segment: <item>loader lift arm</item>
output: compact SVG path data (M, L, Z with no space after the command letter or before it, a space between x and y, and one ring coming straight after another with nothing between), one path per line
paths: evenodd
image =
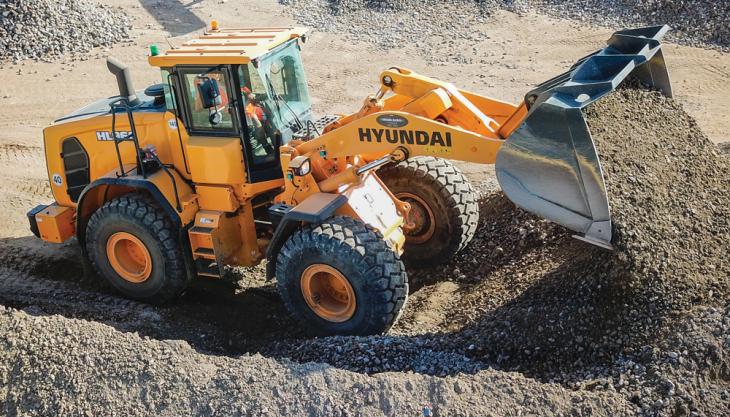
M338 184L357 181L357 166L343 171L343 159L351 163L358 154L363 162L370 162L389 154L394 162L417 156L432 156L461 161L496 165L497 178L505 195L521 207L579 233L576 237L598 246L610 249L612 236L609 204L600 161L581 109L616 89L629 75L671 97L671 86L661 50L660 40L669 29L667 25L614 32L607 46L580 60L569 71L543 83L526 95L524 101L517 106L456 88L452 84L426 77L402 68L391 68L380 75L381 86L377 94L366 99L361 110L328 126L320 137L295 145L296 155L309 155L313 160L325 158L337 160L341 170L331 178L315 178L328 188Z

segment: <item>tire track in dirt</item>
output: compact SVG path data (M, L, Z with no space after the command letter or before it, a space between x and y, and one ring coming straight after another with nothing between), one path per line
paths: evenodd
M0 164L9 161L36 161L43 162L43 149L39 147L11 143L7 144L0 144Z
M262 296L264 288L254 287L235 293L199 283L192 287L178 301L160 306L153 305L128 299L114 293L101 278L83 261L75 239L64 245L49 244L30 237L0 239L0 304L9 307L106 323L125 331L133 331L157 339L175 339L184 340L197 349L217 354L233 356L248 352L258 352L267 344L298 332L277 297Z
M92 318L96 321L130 322L145 321L155 322L161 320L161 316L151 306L111 295L87 290L75 283L66 281L56 281L32 275L22 275L16 270L2 267L0 271L0 303L13 308L25 308L30 307L42 309L45 313L60 314L76 318Z
M18 179L10 179L5 183L9 185L7 192L8 191L23 197L35 197L52 198L51 190L47 179L33 178L20 178Z
M80 258L80 252L74 241L64 244L53 244L44 242L31 235L25 237L0 239L0 269L12 270L19 274L26 274L56 281L79 282L84 280L85 270Z
M3 189L0 193L0 208L5 214L4 220L0 224L0 231L2 231L4 236L13 235L30 235L26 213L34 207L40 204L47 204L53 201L53 197L47 179L35 178L15 178L11 176L3 179L4 185Z

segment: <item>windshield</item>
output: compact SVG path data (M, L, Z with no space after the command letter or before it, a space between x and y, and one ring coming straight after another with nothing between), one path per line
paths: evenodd
M250 74L256 74L251 77L252 84L267 93L267 101L273 113L272 121L281 132L285 141L289 141L292 132L305 127L307 120L311 120L311 104L304 70L297 41L292 41L274 52L259 59L258 68L249 63Z
M239 66L238 73L247 129L244 133L248 138L247 145L250 149L254 164L270 164L276 161L278 146L291 140L294 133L301 129L306 129L306 123L312 119L311 104L298 46L295 40L290 42L260 59L256 65L252 63Z

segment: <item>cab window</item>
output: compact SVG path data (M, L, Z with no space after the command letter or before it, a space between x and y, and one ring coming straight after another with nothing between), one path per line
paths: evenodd
M267 91L257 72L249 66L239 66L239 74L241 95L243 99L247 130L245 134L254 165L265 164L276 161L277 153L276 147L278 134L276 116L272 111L272 103L268 96Z
M194 131L225 133L235 133L234 109L230 102L228 89L229 81L228 74L223 70L211 71L202 69L188 69L181 71L181 80L184 92L190 129Z

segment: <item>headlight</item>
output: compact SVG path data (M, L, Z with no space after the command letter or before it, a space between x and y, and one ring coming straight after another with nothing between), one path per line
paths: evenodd
M311 170L311 163L308 157L304 156L298 156L290 161L289 167L293 174L297 176L304 176L309 174Z

